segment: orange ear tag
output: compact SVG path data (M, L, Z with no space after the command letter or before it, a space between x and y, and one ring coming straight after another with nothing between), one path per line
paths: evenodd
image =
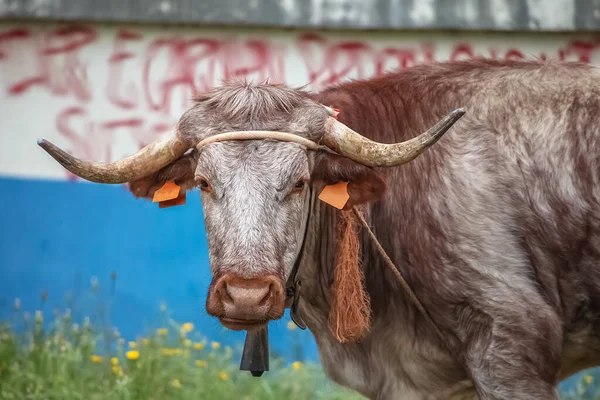
M180 194L177 198L169 200L159 202L159 208L165 208L182 205L186 204L186 193L184 190L184 192Z
M322 201L332 206L341 210L347 203L350 197L347 190L348 182L341 182L331 185L326 185L323 190L320 194L318 198Z
M180 193L180 187L172 181L167 181L160 189L156 191L153 197L153 202L159 202L159 208L164 208L186 204L186 192Z
M180 190L180 186L176 185L173 181L167 181L160 189L155 192L153 198L152 202L160 202L174 199L178 197Z

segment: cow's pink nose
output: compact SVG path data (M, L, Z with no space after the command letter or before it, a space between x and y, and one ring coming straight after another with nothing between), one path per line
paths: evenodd
M267 309L271 302L272 296L271 289L271 285L267 283L259 282L247 285L236 285L235 283L229 284L225 281L225 293L221 293L222 299L226 314L238 313L248 315Z
M280 317L279 315L285 301L283 287L279 279L274 276L267 276L250 279L243 279L230 275L226 275L219 279L216 283L207 303L207 311L213 315L218 314L223 318L228 319L257 321Z

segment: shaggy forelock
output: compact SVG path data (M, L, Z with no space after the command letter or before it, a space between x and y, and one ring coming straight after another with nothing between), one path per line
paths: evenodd
M230 82L213 89L196 97L196 103L180 119L179 128L184 138L198 141L209 136L227 131L240 130L263 130L284 131L297 134L312 139L317 138L322 132L325 120L329 116L324 107L310 98L309 93L302 88L295 88L267 83Z
M306 93L301 89L294 89L286 87L282 85L275 85L266 83L258 84L254 84L250 82L239 82L237 83L229 83L221 87L214 89L206 95L197 97L196 101L203 103L207 106L219 111L224 117L234 119L262 120L271 116L273 112L290 113L294 108L306 105L307 97Z

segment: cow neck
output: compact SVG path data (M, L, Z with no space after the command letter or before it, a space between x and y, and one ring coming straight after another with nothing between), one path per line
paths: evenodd
M458 357L456 353L446 341L440 328L427 311L400 271L393 262L377 238L360 210L352 206L352 211L366 232L369 239L373 244L387 267L389 268L415 308L422 314L439 338L442 346L451 354L455 357ZM298 315L298 306L300 299L300 293L301 281L298 275L300 265L303 260L303 256L309 225L309 220L313 213L313 206L317 207L317 203L313 197L314 192L311 186L309 187L307 196L309 201L305 203L302 239L291 274L287 282L286 288L287 300L293 299L290 309L290 315L293 322L301 329L306 329L306 325L302 318Z
M306 242L310 218L312 210L313 198L313 190L312 185L309 184L307 189L306 198L304 202L304 215L303 224L301 228L302 235L300 244L299 243L295 261L289 278L286 284L286 300L292 300L292 303L290 307L290 316L292 320L300 329L305 330L307 326L303 319L299 316L298 312L301 290L301 281L298 275L298 271L301 264Z

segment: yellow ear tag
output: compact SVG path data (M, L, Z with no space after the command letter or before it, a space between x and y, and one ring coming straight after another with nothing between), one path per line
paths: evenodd
M160 203L165 201L172 200L178 198L180 191L180 186L176 185L173 181L167 181L160 189L155 192L152 201Z
M348 182L341 182L331 185L326 185L320 194L318 198L322 201L332 206L341 210L347 203L350 197L347 190Z

